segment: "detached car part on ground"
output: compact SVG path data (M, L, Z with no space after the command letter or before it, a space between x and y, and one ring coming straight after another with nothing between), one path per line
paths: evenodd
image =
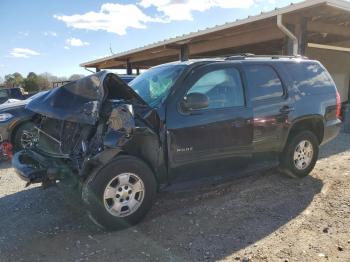
M36 113L33 119L37 132L31 147L15 154L12 162L16 172L29 183L41 182L45 187L59 180L63 183L81 185L81 193L91 219L96 223L110 229L122 228L136 223L142 219L150 208L160 185L167 183L188 168L193 175L198 167L204 166L216 170L215 163L224 159L228 162L237 159L271 155L278 156L281 170L294 176L303 177L310 173L317 160L319 145L335 137L340 130L340 101L333 81L326 70L316 61L286 58L274 59L232 59L200 60L172 63L152 68L131 82L129 86L116 75L105 72L100 72L52 90L29 103L26 108Z

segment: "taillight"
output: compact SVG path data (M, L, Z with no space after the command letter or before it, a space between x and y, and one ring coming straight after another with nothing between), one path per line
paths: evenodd
M341 117L341 99L339 94L337 90L336 93L336 117L339 118Z

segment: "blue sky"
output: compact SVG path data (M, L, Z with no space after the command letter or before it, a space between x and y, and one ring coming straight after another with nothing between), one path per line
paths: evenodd
M38 73L48 72L58 76L69 76L75 73L89 74L78 64L97 58L110 55L110 48L116 53L138 47L168 38L242 18L289 4L291 0L148 0L119 0L115 1L81 0L63 0L57 1L31 0L0 0L0 22L1 28L0 55L0 77L13 72L19 72L25 76L31 71Z

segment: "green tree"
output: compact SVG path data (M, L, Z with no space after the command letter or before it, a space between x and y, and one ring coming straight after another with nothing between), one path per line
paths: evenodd
M28 92L34 92L39 91L39 79L37 75L33 72L29 72L25 80L24 81L24 90Z
M50 89L51 87L50 81L48 79L48 75L47 73L43 73L38 76L38 82L39 90L41 91Z
M18 87L23 85L24 80L21 74L17 72L12 74L6 75L5 76L5 81L4 83L5 87Z

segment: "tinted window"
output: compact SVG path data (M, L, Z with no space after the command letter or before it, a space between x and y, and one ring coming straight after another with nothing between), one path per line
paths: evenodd
M296 87L300 90L308 93L325 91L327 92L334 91L334 85L329 75L319 64L315 63L287 63L286 67L294 85Z
M281 81L273 68L269 66L265 65L248 65L246 70L248 86L251 91L252 95L252 100L257 101L270 98L281 97L283 94L283 89Z
M224 69L212 71L205 74L197 80L187 93L187 94L194 93L201 93L207 95L209 99L209 107L210 109L230 107L239 106L244 106L244 98L242 84L239 72L236 68L228 68Z

